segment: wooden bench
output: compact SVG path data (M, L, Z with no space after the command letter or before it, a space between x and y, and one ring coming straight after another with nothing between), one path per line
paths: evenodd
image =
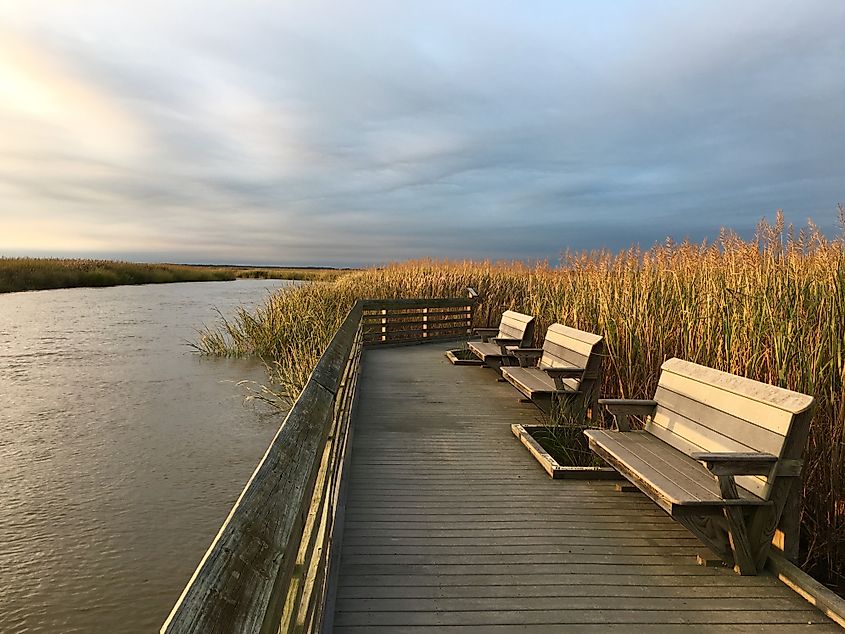
M522 348L531 346L533 342L535 320L532 316L509 310L504 312L498 328L475 328L473 332L481 337L481 342L469 342L469 348L484 364L494 368L500 367L507 354L504 347L513 346Z
M796 555L803 451L807 442L813 397L801 394L675 358L665 361L653 400L602 399L598 401L614 416L619 431L585 430L591 449L609 463L739 573L752 575L763 569L777 528L781 525L776 545L789 554ZM636 431L630 429L629 415L646 417L645 429Z
M506 351L518 359L519 367L502 367L502 376L545 412L550 413L555 401L564 398L576 411L583 413L595 403L601 382L601 371L603 351L603 337L556 323L548 328L542 348L519 349L510 347Z

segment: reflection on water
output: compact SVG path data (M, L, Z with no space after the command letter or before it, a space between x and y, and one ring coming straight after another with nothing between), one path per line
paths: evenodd
M159 627L264 451L280 421L278 414L242 406L243 390L234 383L242 379L262 380L264 372L253 362L199 358L185 345L200 325L215 320L214 307L226 314L236 305L260 302L270 289L286 284L278 281L244 280L235 282L173 284L99 289L73 289L0 295L0 632L147 632Z

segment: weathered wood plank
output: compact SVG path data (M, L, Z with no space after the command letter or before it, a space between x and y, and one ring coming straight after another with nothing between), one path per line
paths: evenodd
M386 625L342 626L333 630L339 634L447 634L451 633L470 634L514 634L529 631L533 634L630 634L633 625L626 623L617 624L611 623L591 624L587 623L569 624L554 623L556 624L533 624L529 626L513 624L451 625L424 626L418 625ZM738 634L759 634L766 631L763 625L730 623L720 624L668 624L648 623L646 628L650 634ZM841 634L841 629L837 626L824 623L813 623L793 624L781 623L776 625L778 634Z
M383 625L392 626L415 625L432 626L461 625L516 625L523 626L541 624L555 625L614 624L642 625L663 624L683 625L692 624L741 624L761 626L775 626L802 621L806 624L830 622L817 611L811 609L783 611L753 610L728 610L708 609L683 611L677 610L651 610L640 601L637 609L606 610L594 609L585 606L544 610L460 611L360 612L337 612L336 625Z
M786 435L793 416L792 412L745 395L694 379L685 374L667 371L665 378L661 375L661 384L667 389L687 397L693 401L730 414L737 418L762 426L780 435ZM687 372L694 373L698 370L688 369L685 365Z
M362 399L356 418L343 557L340 570L335 631L423 631L534 632L631 631L632 625L648 631L761 631L771 627L825 630L830 623L770 576L741 577L726 569L698 567L695 560L701 543L639 493L619 495L610 483L551 481L510 435L510 423L536 419L531 407L517 403L509 386L495 382L490 371L454 367L439 358L442 346L395 350L368 351L362 376ZM716 482L701 464L689 459L713 490Z
M513 634L527 632L526 626L511 624L504 625L490 624L481 625L443 625L429 626L411 625L407 626L397 625L377 626L379 625L347 626L338 627L334 631L338 634L450 634ZM664 624L648 623L647 627L650 634L726 634L759 634L766 630L762 625L729 623L723 624ZM630 634L632 627L629 623L617 624L610 623L592 624L556 624L532 624L529 631L534 634ZM778 634L841 634L841 630L838 626L822 623L781 624L776 625Z
M662 368L676 375L688 377L708 387L717 384L720 390L734 394L741 398L778 408L793 414L799 414L813 406L813 397L778 387L679 359L675 358L665 361ZM756 415L742 416L760 424L764 422ZM724 395L718 395L716 407L727 399ZM751 404L743 403L738 409L743 410ZM695 398L707 402L706 399ZM787 430L780 430L785 434Z
M393 310L417 308L432 308L465 307L475 304L475 300L470 298L430 298L418 299L410 298L408 299L367 299L362 301L362 307L364 311L383 310Z
M598 573L574 573L564 568L552 573L510 575L506 574L432 575L407 574L401 575L350 574L343 569L341 573L342 582L341 587L371 588L394 587L441 587L448 588L481 586L512 588L540 585L548 586L571 585L590 586L596 588L613 588L629 586L640 587L669 587L696 586L707 584L731 588L760 587L769 589L782 587L769 577L742 577L734 575L724 576L723 572L699 566L693 566L683 574L650 574L646 576L635 570L620 574Z
M554 597L558 599L573 597L621 597L645 599L670 598L678 599L693 598L702 599L743 598L794 600L794 592L786 587L735 585L731 586L702 583L690 585L650 586L575 583L569 584L528 584L523 585L401 586L386 585L382 586L344 586L339 598L348 599L446 599L469 598L506 599Z
M476 611L491 612L512 611L516 613L530 611L556 611L564 607L568 611L620 611L632 613L645 607L649 610L670 612L707 611L724 612L751 611L798 612L805 614L812 614L808 606L797 606L793 596L740 597L723 596L716 602L710 597L687 596L682 602L675 596L666 597L650 596L644 605L643 597L574 595L568 597L563 605L558 597L507 597L369 598L341 599L338 603L338 611L348 613L396 612L472 612Z

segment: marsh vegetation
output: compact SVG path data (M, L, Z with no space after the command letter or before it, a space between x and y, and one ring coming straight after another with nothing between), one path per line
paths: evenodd
M839 584L845 574L845 397L842 392L845 357L845 237L828 239L811 224L799 231L785 226L781 215L774 224L762 221L754 238L745 241L726 229L714 244L665 243L644 251L636 247L622 252L565 253L559 266L482 262L418 261L352 273L329 283L304 286L276 294L255 311L244 310L202 333L196 345L207 354L260 356L268 364L274 398L294 398L326 344L356 298L442 297L463 295L468 285L478 289L482 301L475 313L476 326L492 325L505 308L536 315L538 337L555 321L604 335L607 353L602 394L610 397L651 398L663 360L674 356L815 396L817 401L807 453L802 521L804 567L823 580Z
M221 269L164 264L143 264L102 260L43 258L0 258L0 293L8 292L78 287L103 287L123 285L200 281L223 281L236 279L234 273Z
M203 265L157 264L136 263L104 260L45 258L4 258L0 259L0 293L9 292L79 287L103 287L126 285L206 281L229 281L241 278L317 281L331 281L347 273L346 269L278 267L254 267Z

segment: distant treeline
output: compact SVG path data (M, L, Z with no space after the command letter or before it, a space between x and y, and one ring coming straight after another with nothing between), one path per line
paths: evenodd
M166 264L144 264L103 260L40 258L0 258L0 293L21 291L79 287L104 287L111 286L179 282L212 281L230 281L239 278L280 279L322 281L334 280L345 272L337 269L263 267L237 267Z
M332 281L349 272L348 269L297 268L284 268L270 267L268 268L237 268L227 269L234 272L238 278L271 279L301 280L308 281Z

